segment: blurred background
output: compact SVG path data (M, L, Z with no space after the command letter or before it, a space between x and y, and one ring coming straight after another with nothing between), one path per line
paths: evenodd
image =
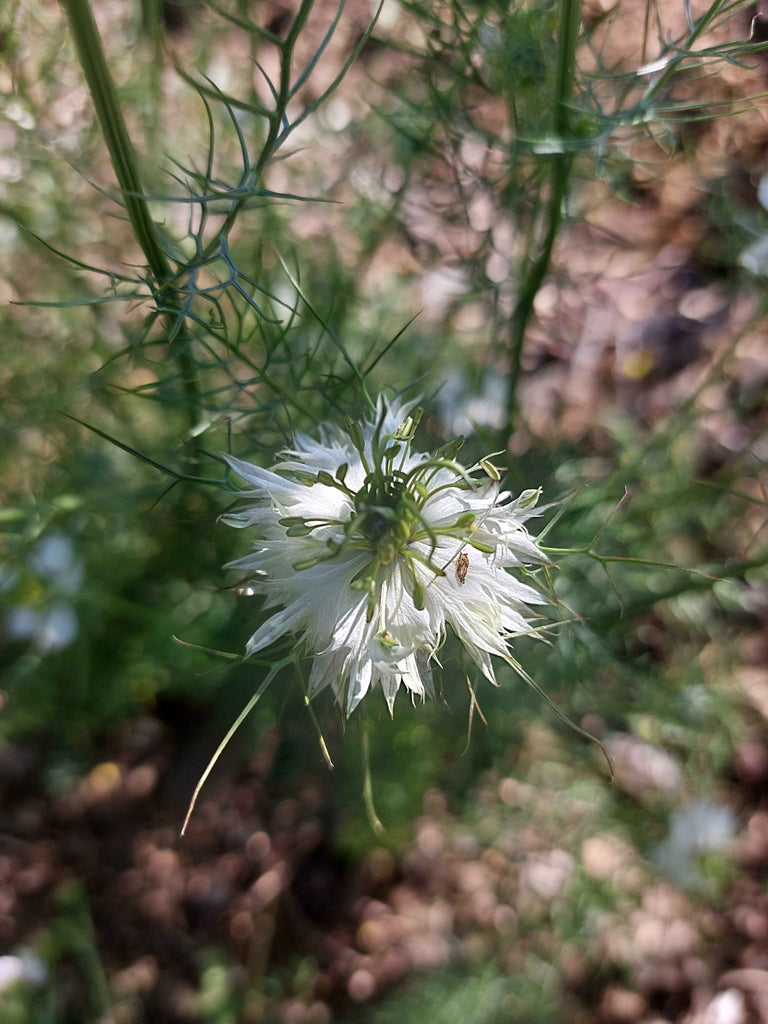
M0 432L0 1020L5 1024L316 1024L369 1022L647 1024L757 1024L768 1019L768 629L766 494L768 202L767 16L756 3L389 0L231 2L93 0L104 60L84 0L7 2L0 16ZM216 521L234 500L219 455L226 450L268 466L294 433L361 414L379 391L423 397L422 447L466 434L465 463L495 451L510 490L543 487L542 539L556 564L544 577L553 621L544 638L515 641L519 662L566 717L604 743L614 766L506 666L497 689L478 684L475 713L453 641L441 652L440 700L418 707L399 697L392 720L378 692L367 698L370 780L385 835L375 835L364 809L360 721L342 722L327 693L305 708L301 662L281 672L214 765L183 839L178 836L193 790L222 738L265 677L271 658L240 659L261 604L235 591L224 567L253 541Z

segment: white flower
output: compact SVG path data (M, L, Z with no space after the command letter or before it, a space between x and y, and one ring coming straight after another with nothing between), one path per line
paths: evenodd
M18 955L6 955L0 956L0 995L8 988L20 981L35 985L40 985L46 980L47 974L46 966L36 954L23 949Z
M740 264L756 276L768 276L768 235L764 234L758 237L743 250L739 258ZM757 197L764 209L768 210L768 172L762 176L757 189Z
M285 633L299 634L314 659L309 681L310 696L330 685L348 715L376 683L380 684L391 712L399 685L422 697L433 692L431 662L443 642L448 624L488 679L495 684L492 655L510 660L509 637L530 630L527 606L545 601L539 592L505 570L547 560L526 531L525 522L534 515L539 491L526 491L515 499L498 488L498 471L487 461L468 470L454 460L463 439L450 443L431 456L412 452L411 445L420 414L407 415L411 408L380 398L373 418L361 425L348 422L346 432L325 427L317 441L301 434L271 471L227 455L228 464L248 485L241 510L222 517L230 526L255 529L255 551L227 566L245 573L253 592L266 594L266 609L278 609L254 632L247 645L248 656L265 648Z
M706 877L699 869L698 858L707 852L724 850L736 832L736 815L731 808L705 798L695 801L687 807L673 810L670 815L668 836L655 848L653 858L657 865L684 888L696 889L706 884Z

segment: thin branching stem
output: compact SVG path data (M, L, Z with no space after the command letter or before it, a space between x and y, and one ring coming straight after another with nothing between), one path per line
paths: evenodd
M510 381L508 401L508 430L512 434L517 413L517 396L525 338L535 299L549 270L555 241L561 226L573 158L569 140L570 128L570 108L581 7L580 0L561 0L555 89L553 131L560 150L552 156L551 189L546 214L546 230L539 252L532 261L527 262L522 276L518 299L512 316L510 352Z

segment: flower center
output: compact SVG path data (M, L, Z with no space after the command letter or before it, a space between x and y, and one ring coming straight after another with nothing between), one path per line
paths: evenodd
M364 485L355 497L354 503L359 533L367 542L375 553L380 564L388 565L408 546L418 529L420 521L419 507L417 497L409 492L406 482L397 473L387 478L375 471L368 476Z
M385 586L392 563L401 558L406 586L417 610L425 607L425 590L419 565L425 567L432 577L445 577L447 564L438 566L434 559L440 537L451 537L460 544L491 554L494 548L475 539L472 535L478 530L475 513L470 510L460 512L454 521L437 525L428 521L424 511L430 499L441 492L474 490L481 485L454 459L464 439L449 442L433 455L422 460L409 459L410 446L419 417L418 413L413 417L408 417L394 433L383 434L383 413L367 443L358 424L347 423L348 432L366 473L362 486L356 491L346 483L350 464L342 463L333 475L324 469L315 474L293 471L298 481L309 486L320 484L341 491L351 503L352 509L349 519L291 516L279 519L288 536L308 536L323 526L340 528L343 536L325 539L324 548L292 564L296 572L308 569L349 549L366 550L371 556L350 583L351 589L368 591L367 619L372 620L380 592ZM483 462L482 466L488 475L498 480L498 471ZM466 555L460 583L464 581L468 559ZM383 622L382 634L387 632Z

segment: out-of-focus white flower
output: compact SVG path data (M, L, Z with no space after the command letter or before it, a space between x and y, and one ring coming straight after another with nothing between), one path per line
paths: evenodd
M46 980L47 972L44 962L36 955L26 950L17 955L6 955L0 956L0 996L8 988L20 981L36 985L42 984Z
M2 626L13 640L33 641L39 651L46 653L61 650L73 641L78 631L77 614L70 599L74 597L81 586L84 575L83 565L78 558L72 540L65 534L53 532L41 538L31 553L29 568L45 597L37 607L21 604L11 605L3 617ZM0 572L0 592L14 588L19 580L18 573Z
M739 261L743 267L752 273L757 276L768 276L768 236L762 236L745 248L740 255Z
M78 626L76 614L70 604L58 602L41 611L22 605L16 605L9 609L4 620L5 629L12 638L19 640L33 640L41 651L47 652L61 650L70 644L77 634Z
M229 465L250 487L241 493L247 504L222 519L231 526L256 530L255 551L227 566L246 574L250 591L267 595L266 609L280 608L255 631L247 645L247 655L264 649L286 632L299 634L314 659L309 681L310 696L330 685L348 715L378 682L391 712L400 683L419 697L433 693L431 664L450 626L488 680L495 683L492 655L510 661L509 638L529 630L529 605L544 603L541 594L506 571L547 560L527 531L524 523L536 514L537 489L514 497L499 488L499 472L486 460L468 470L455 460L463 439L451 442L432 455L412 452L412 442L420 414L408 415L413 406L379 399L373 418L361 424L348 422L345 431L324 427L318 441L302 435L270 471L228 455Z
M739 263L756 276L768 276L768 235L762 235L749 244L740 254ZM768 172L762 176L757 189L757 197L764 209L768 210Z
M437 396L440 418L447 431L452 434L471 434L479 427L489 427L495 430L501 429L505 421L508 404L508 384L504 375L490 371L484 374L479 391L473 388L467 374L459 370L449 371Z
M697 859L707 852L723 850L736 832L736 816L731 808L706 799L700 799L686 807L672 812L669 823L669 835L655 848L654 859L659 867L683 887L695 888L703 884L704 879L697 866Z

